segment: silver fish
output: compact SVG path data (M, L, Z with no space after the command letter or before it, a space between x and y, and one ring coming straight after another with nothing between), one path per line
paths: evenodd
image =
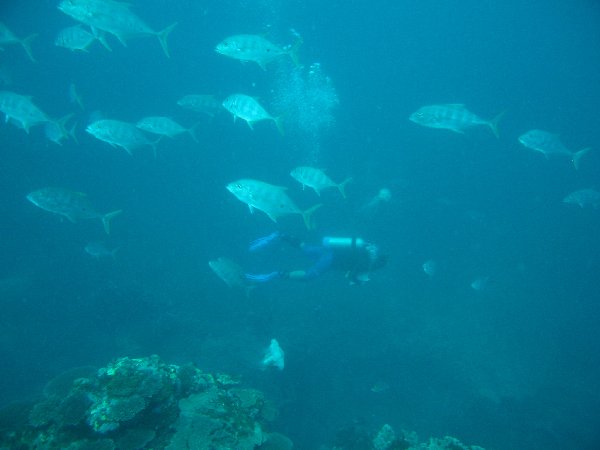
M567 195L563 200L564 203L577 205L582 208L589 207L596 209L600 206L600 192L593 189L582 189L573 192Z
M183 97L177 101L177 104L182 107L193 111L206 114L213 118L218 113L223 110L223 106L222 102L216 99L215 96L208 94L191 94Z
M303 217L305 225L309 229L313 229L312 214L322 205L318 204L304 211L300 210L296 205L289 197L286 192L286 188L269 184L258 180L250 179L241 179L227 185L226 189L242 202L247 204L252 212L256 209L262 211L272 220L276 222L279 217L291 214L299 214Z
M215 49L216 52L225 56L245 62L255 62L264 70L266 70L266 65L270 62L279 57L285 55L289 55L294 63L299 66L297 51L303 40L298 39L294 46L282 48L272 43L266 39L258 35L243 34L231 36L218 43Z
M285 365L284 361L285 359L284 352L276 339L271 339L270 345L268 349L266 350L265 355L262 361L262 365L266 367L271 366L275 367L280 370L283 370Z
M245 290L248 296L250 290L255 286L250 284L248 280L246 279L244 271L236 262L224 257L220 257L215 260L209 261L208 265L217 276L231 288L240 288Z
M108 45L105 39L95 35L86 30L79 25L72 26L62 29L57 35L55 39L55 45L73 51L81 51L88 52L88 47L97 40L100 42L110 51L111 49Z
M276 118L270 115L260 104L257 100L250 96L243 94L232 94L223 101L223 107L233 115L234 119L239 118L247 122L250 128L253 129L253 123L264 120L273 120L281 134L283 134L283 129L280 122L280 118Z
M25 197L32 203L43 210L63 216L73 222L79 219L101 219L106 233L109 234L110 230L110 221L116 216L122 212L122 210L118 210L103 214L99 213L95 210L86 194L72 191L62 188L47 187L30 193Z
M57 122L52 119L38 107L34 104L31 97L22 95L9 91L0 91L0 112L5 114L6 122L12 121L28 133L31 126L49 122Z
M324 171L313 167L305 166L300 166L293 169L290 174L293 178L302 184L303 189L307 186L315 190L316 194L320 196L320 192L324 189L331 187L337 188L343 197L346 198L345 189L346 184L350 182L353 178L348 178L340 183L336 183L327 176Z
M434 260L430 259L423 263L422 268L425 274L429 276L431 278L435 276L437 272L437 262Z
M390 385L386 382L381 380L375 383L371 386L370 391L374 393L380 393L388 391L390 389Z
M148 146L152 147L156 157L156 145L158 141L151 141L133 124L123 121L107 119L103 119L92 123L87 126L86 131L98 139L107 143L114 147L117 146L123 148L131 155L133 150L144 146Z
M559 135L542 130L536 129L532 129L519 137L518 139L521 144L530 149L542 153L547 159L553 156L560 155L570 157L576 169L578 169L580 160L590 149L590 147L574 152L566 148L560 140Z
M85 252L94 258L99 259L106 259L108 258L115 259L115 256L120 247L110 248L107 246L106 242L102 241L93 241L86 244L84 248Z
M446 129L463 134L466 129L481 125L490 127L495 136L499 137L497 125L504 113L500 114L491 120L485 120L466 109L465 105L461 104L440 104L434 105L424 106L409 116L409 120L423 126L433 128Z
M195 142L198 142L197 138L195 134L194 127L187 129L168 117L158 116L150 116L139 120L136 124L137 127L142 130L151 133L172 138L183 133L189 133L192 138Z
M490 278L489 276L484 276L479 278L478 278L471 282L470 285L471 288L476 291L482 291L486 289L488 285Z
M177 22L160 31L155 31L146 24L135 13L131 11L128 3L119 2L112 0L62 0L58 6L58 9L80 22L88 26L93 30L101 30L115 36L124 45L126 45L125 41L129 38L148 36L156 36L158 39L166 56L169 57L169 51L167 43L168 36L173 29L177 24Z
M0 50L3 50L4 46L13 44L17 44L21 45L27 54L27 55L32 62L35 62L31 49L31 42L38 34L34 34L30 35L23 39L17 38L15 34L5 25L0 21Z

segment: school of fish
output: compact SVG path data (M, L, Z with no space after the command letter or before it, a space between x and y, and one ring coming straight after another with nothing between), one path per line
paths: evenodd
M143 3L132 4L113 0L60 0L57 9L76 22L55 32L54 45L72 52L82 54L100 51L113 52L112 39L124 45L132 38L155 38L165 56L172 57L167 39L176 38L178 21L173 20L154 27L147 24L137 12L143 10ZM143 149L151 149L155 159L159 147L168 145L168 141L186 134L195 145L202 143L196 131L202 119L185 124L165 113L128 119L98 116L82 126L87 134L110 147L120 149L135 157L144 157ZM257 97L237 91L220 98L213 94L204 92L181 95L175 105L209 120L224 112L230 113L235 123L239 119L247 123L249 129L238 133L252 133L260 122L273 123L280 134L279 139L285 139L285 111L277 111ZM0 111L4 114L6 122L29 133L34 127L43 126L45 138L59 146L78 144L77 127L81 126L74 112L49 115L30 93L5 89L0 92ZM246 176L231 182L225 187L234 197L248 206L251 212L258 209L274 222L285 216L301 216L307 229L316 228L315 212L332 200L329 195L323 201L304 208L299 206L294 199L295 194L286 187ZM266 72L277 61L285 61L294 68L300 66L299 51L304 40L294 31L294 40L284 45L277 44L260 34L234 34L220 39L213 49L220 56L245 63L254 63ZM487 129L498 139L503 138L498 127L506 111L493 116L475 114L462 103L438 103L419 107L407 117L410 122L426 128L448 130L463 135L478 128ZM122 213L120 209L105 213L97 212L86 194L63 187L38 187L25 196L33 205L74 222L81 219L100 219L106 233L110 232L112 219ZM556 133L534 128L513 139L529 150L543 154L546 159L569 159L576 170L580 168L591 148L574 151L566 147ZM304 188L309 187L320 197L325 190L336 189L343 202L348 196L347 187L354 179L339 173L329 176L325 169L308 165L298 165L288 173ZM37 34L16 33L0 21L0 50L19 46L33 65L36 61L34 44ZM229 286L247 289L248 285L239 266L228 258L219 258L209 262L210 269ZM564 203L595 209L600 206L600 192L590 187L583 187L564 196ZM116 248L110 248L102 241L92 241L84 250L96 258L115 258ZM391 201L391 192L385 187L357 212L372 212ZM74 82L70 83L68 95L70 100L81 112L87 110ZM428 260L421 268L431 278L436 277L440 266L433 260ZM477 278L470 286L476 290L483 290L489 277ZM261 125L260 133L269 133L268 125ZM484 134L477 139L487 139Z

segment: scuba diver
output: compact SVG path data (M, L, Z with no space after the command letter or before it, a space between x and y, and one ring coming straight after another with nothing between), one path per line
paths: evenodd
M351 284L361 284L369 280L369 274L385 265L387 261L387 255L381 253L376 245L355 237L326 237L322 239L321 245L310 245L291 235L279 232L275 232L267 236L251 241L249 251L254 252L279 242L284 242L295 248L301 250L303 254L315 260L314 264L309 268L289 271L277 271L261 274L245 273L245 279L255 282L262 283L278 279L301 281L311 281L329 270L339 270L345 273Z

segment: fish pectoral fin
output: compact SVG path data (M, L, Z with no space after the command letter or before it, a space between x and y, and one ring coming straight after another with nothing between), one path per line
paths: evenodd
M76 218L69 214L63 214L70 222L75 223L76 223Z
M253 130L254 132L253 123L250 121L248 120L246 121L251 130Z
M248 204L248 206L251 214L252 213L253 215L254 211L254 207L252 205Z
M127 47L127 44L125 40L124 36L121 35L116 33L113 33L115 37L119 40L124 47Z
M263 71L267 71L265 63L261 61L256 61L259 66L260 66Z
M108 43L104 34L97 36L97 39L105 49L111 52L112 52L112 49Z
M268 217L274 222L277 223L277 217L271 214L267 213Z

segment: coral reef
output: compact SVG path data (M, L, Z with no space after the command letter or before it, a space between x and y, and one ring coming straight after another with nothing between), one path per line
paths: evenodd
M348 450L358 449L365 450L485 450L478 446L470 446L463 444L457 439L453 437L447 436L443 438L431 438L426 442L420 444L416 433L403 430L397 434L390 425L384 424L378 432L373 435L363 427L357 426L346 427L339 432L334 445L328 450ZM325 446L320 450L327 450Z
M0 423L0 448L23 449L111 450L116 449L231 449L248 450L258 448L271 448L275 438L286 443L283 448L291 448L291 441L276 433L265 433L265 423L273 416L272 407L261 392L240 387L236 381L227 375L204 373L193 365L180 366L165 364L157 355L144 358L120 358L97 371L88 369L73 370L59 376L48 384L40 401L20 407L19 420Z

